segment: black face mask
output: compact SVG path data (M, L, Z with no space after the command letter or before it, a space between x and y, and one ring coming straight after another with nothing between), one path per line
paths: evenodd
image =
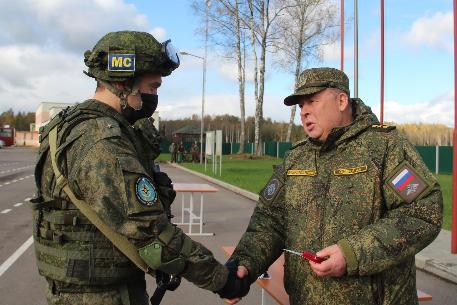
M156 109L158 104L158 94L153 94L141 93L142 107L140 110L136 110L127 104L127 107L121 109L121 113L127 120L132 126L137 120L150 117Z

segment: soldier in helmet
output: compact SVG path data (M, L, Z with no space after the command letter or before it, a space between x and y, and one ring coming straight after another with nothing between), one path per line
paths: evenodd
M415 273L415 254L431 243L440 231L442 220L442 194L437 180L430 172L411 143L392 126L381 125L371 110L359 98L349 98L349 79L343 71L330 68L306 69L300 76L295 92L283 100L286 105L299 105L302 123L306 135L305 139L295 144L285 157L283 164L275 167L271 178L260 194L260 198L246 231L230 259L238 265L238 277L248 276L252 282L287 249L300 253L305 250L317 253L324 261L320 263L307 260L290 252L285 252L284 284L292 305L369 304L400 305L418 304Z
M159 43L152 35L142 32L122 31L109 33L102 38L91 51L85 53L86 74L96 79L97 87L94 97L60 113L41 131L39 155L35 171L37 196L34 200L34 241L39 272L48 281L47 298L49 304L94 305L144 305L149 304L144 273L155 275L161 288L176 288L181 276L200 287L218 293L222 298L245 295L250 288L246 281L236 277L235 271L217 262L209 250L191 239L170 222L170 206L176 196L168 176L154 167L154 160L159 153L160 138L150 119L158 104L157 92L163 77L171 74L179 65L179 58L169 42Z

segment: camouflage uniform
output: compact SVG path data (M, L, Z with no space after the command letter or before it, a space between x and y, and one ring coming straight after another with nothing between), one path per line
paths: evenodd
M442 196L439 185L409 141L392 126L380 125L374 114L360 99L351 99L355 115L353 123L345 127L334 128L324 142L307 138L293 146L285 157L283 164L275 167L273 175L263 190L250 222L233 255L240 265L246 266L252 281L282 254L282 248L317 251L337 243L343 252L347 265L347 273L340 277L317 277L306 260L294 255L285 254L285 272L284 283L292 305L305 304L417 304L415 265L414 255L430 243L439 233L442 222ZM405 173L410 173L410 178L404 179ZM306 88L296 89L306 92ZM311 82L309 74L306 81Z
M175 197L170 178L154 169L154 160L160 152L158 133L148 119L139 120L132 126L124 116L106 104L95 100L88 100L60 113L41 131L38 161L35 171L38 197L33 200L34 241L39 272L49 283L47 297L49 304L77 304L148 305L144 272L138 268L106 238L72 202L67 194L58 185L56 176L52 166L50 148L50 129L58 128L57 141L56 164L78 199L84 200L109 227L127 238L138 250L142 259L153 269L182 276L199 287L218 292L226 284L229 272L226 267L217 262L210 251L202 245L191 240L177 227L171 224L170 206ZM156 252L151 245L163 244L161 252ZM165 231L171 239L166 241L162 238Z
M198 162L199 160L199 148L197 144L195 143L193 143L191 147L192 161L193 162Z

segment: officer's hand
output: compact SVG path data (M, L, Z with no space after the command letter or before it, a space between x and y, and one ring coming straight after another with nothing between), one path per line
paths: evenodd
M248 271L245 267L240 265L239 267L238 265L237 276L237 277L241 279L248 276ZM239 302L243 298L239 297L241 298L227 299L225 299L225 302L228 304L233 305Z
M248 277L244 275L244 278L240 278L237 276L238 272L238 267L236 261L229 260L226 264L228 271L229 269L229 274L225 286L220 290L216 292L220 297L226 299L233 300L246 296L250 289L250 282ZM240 300L238 300L232 304L234 304Z
M346 273L346 261L342 251L338 245L334 245L327 247L316 253L317 256L323 257L327 257L329 258L320 264L310 261L310 266L317 276L322 277L340 277Z

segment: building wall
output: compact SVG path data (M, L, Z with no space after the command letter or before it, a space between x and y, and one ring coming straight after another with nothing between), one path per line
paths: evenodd
M72 106L75 104L65 103L56 103L42 102L38 107L35 113L35 119L36 127L35 125L36 130L48 123L53 117L54 116L62 110L68 107L68 106Z
M39 145L39 135L37 131L33 132L25 131L16 131L15 136L15 140L16 146L29 146L38 147Z

